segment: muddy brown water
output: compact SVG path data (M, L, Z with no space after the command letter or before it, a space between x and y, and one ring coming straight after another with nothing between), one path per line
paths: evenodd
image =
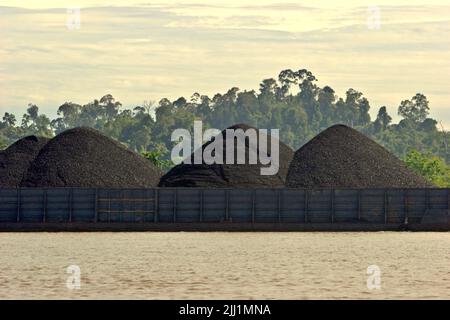
M223 232L201 233L192 232L162 233L4 233L0 236L0 299L29 299L40 298L83 299L87 298L100 299L234 299L401 299L450 299L450 233L426 232L316 233L303 232L283 233L229 233ZM378 266L380 273L380 289L369 289L367 268L372 265ZM74 289L76 281L67 283L68 276L67 269L71 264L80 267L80 289Z

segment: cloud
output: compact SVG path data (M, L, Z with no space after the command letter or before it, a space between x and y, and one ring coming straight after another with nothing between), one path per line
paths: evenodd
M258 7L228 6L226 10L210 5L184 4L184 6L98 7L81 9L81 29L69 31L66 26L67 13L65 9L51 9L33 10L1 7L2 17L0 35L0 112L24 110L28 102L38 103L45 112L52 112L65 101L84 103L110 92L126 105L140 104L145 100L158 100L163 97L189 96L195 91L210 95L237 86L243 89L257 89L260 80L277 75L284 68L308 68L318 77L321 85L330 85L342 96L350 86L360 90L368 97L375 112L378 106L387 104L393 114L400 101L419 92L426 93L432 103L432 111L450 123L447 104L450 99L449 86L450 63L447 58L450 47L449 42L442 39L450 33L447 7L402 8L396 7L382 8L382 24L380 30L368 30L366 12L363 7L335 10L311 10L304 12L298 4L298 10L280 10L290 6L283 4L264 4ZM403 12L409 12L404 20Z

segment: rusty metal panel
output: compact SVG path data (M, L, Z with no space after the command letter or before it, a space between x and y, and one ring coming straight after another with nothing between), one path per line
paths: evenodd
M147 222L154 221L155 203L153 189L98 189L96 196L97 220L101 222Z

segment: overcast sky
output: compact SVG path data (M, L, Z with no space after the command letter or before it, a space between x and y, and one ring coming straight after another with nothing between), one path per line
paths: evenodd
M320 86L331 85L341 97L349 87L363 92L370 102L372 116L384 104L394 117L401 100L408 99L418 92L424 93L430 100L433 117L444 122L446 129L450 130L450 5L447 1L303 1L205 1L187 0L151 2L146 0L136 1L103 1L99 0L77 1L18 1L0 0L0 114L6 111L21 115L29 102L36 103L42 111L53 116L58 106L67 101L84 104L109 92L127 107L142 104L144 100L158 100L163 97L174 99L180 96L190 97L194 92L211 95L224 92L234 85L242 89L258 89L261 79L276 77L281 70L307 68L317 76ZM68 8L80 8L80 24L78 29L75 9L68 12Z

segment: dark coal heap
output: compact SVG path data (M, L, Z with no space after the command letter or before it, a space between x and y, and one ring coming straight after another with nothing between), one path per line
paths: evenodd
M147 160L119 143L90 128L80 127L63 132L48 142L41 150L34 160L21 184L22 187L87 187L124 188L139 188L154 187L158 184L161 174L159 170Z
M41 148L50 140L47 138L39 137L32 135L33 136L28 136L17 141L6 149L7 150L0 151L0 187L7 188L18 188L31 163L35 159Z
M200 164L180 164L171 169L168 173L161 178L159 185L161 187L209 187L224 188L228 187L239 188L253 188L270 188L283 187L290 162L293 156L293 152L291 148L279 141L279 169L277 174L273 175L261 175L260 169L264 166L259 162L256 164L249 164L248 157L250 146L247 139L245 144L246 154L246 160L245 164L215 164L209 165L204 163ZM227 129L241 129L245 131L250 128L256 129L245 124L237 124ZM221 132L223 139L223 158L225 163L226 145L226 129ZM272 137L268 136L267 143L270 154L270 142ZM202 146L202 151L211 143L210 141ZM236 152L237 146L235 142L235 148L234 153L236 158ZM193 163L194 152L191 156L191 163Z
M294 158L291 163L286 181L287 187L300 188L415 188L432 187L430 183L407 168L403 162L380 145L357 131L344 125L334 125L321 133L295 152Z

